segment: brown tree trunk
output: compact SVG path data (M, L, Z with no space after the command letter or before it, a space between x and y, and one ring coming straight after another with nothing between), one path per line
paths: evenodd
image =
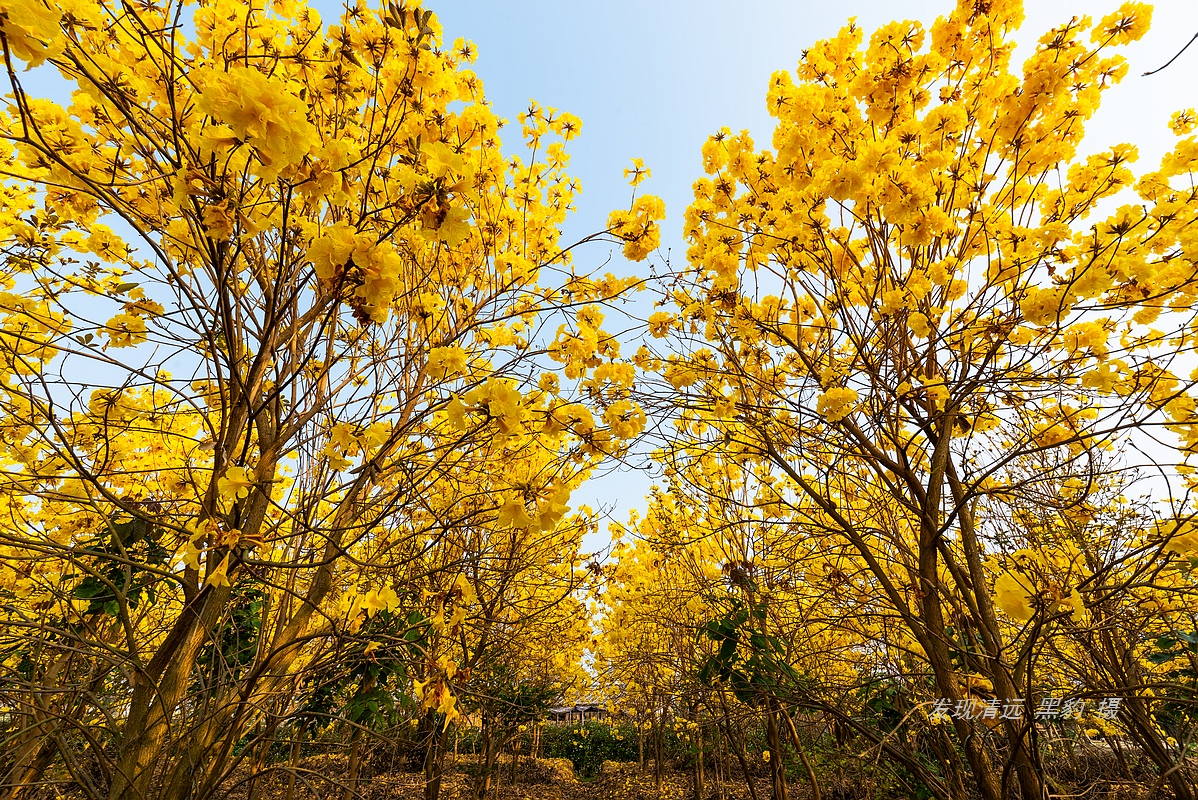
M502 744L500 737L493 735L492 725L484 720L481 738L483 746L483 762L480 766L480 770L475 782L473 795L476 800L485 800L488 793L494 784L495 767L499 751Z
M518 763L522 738L518 732L513 738L510 783L513 787L517 785L517 775Z
M817 777L807 757L796 727L788 713L783 712L782 717L786 724L786 728L789 733L791 741L803 765L811 787L811 800L822 800L822 791Z
M1162 785L1167 784L1172 790L1174 800L1196 800L1198 789L1194 784L1191 776L1187 775L1184 756L1180 761L1174 759L1164 747L1157 733L1146 703L1141 697L1133 695L1125 698L1121 703L1120 715L1127 723L1128 731L1140 747L1143 753L1157 768L1160 774L1150 796L1159 796Z
M294 800L295 777L299 762L301 753L302 744L309 722L306 718L300 725L291 744L289 762L288 780L284 800Z
M940 507L949 453L949 434L943 422L939 427L919 532L919 578L921 617L926 633L923 643L940 697L955 701L963 699L949 653L941 595L944 590L940 577L938 553ZM981 742L979 727L974 721L953 717L953 726L965 751L975 785L982 800L1001 800L1001 788L989 757Z
M38 740L31 740L25 747L25 752L19 753L14 764L4 777L6 788L4 800L19 800L32 794L45 771L50 767L58 750L58 746L54 738L47 735L39 744Z
M719 734L719 727L717 723L717 744L718 752L716 764L717 768L717 783L720 800L725 800L726 796L726 787L731 782L730 771L730 761L727 743L724 737Z
M45 700L39 692L59 690L62 684L60 679L65 672L70 672L74 654L69 651L57 656L39 679L39 686L31 692L26 711L18 716L25 728L8 744L14 756L8 770L0 776L0 785L7 789L1 796L6 800L16 800L29 794L28 789L41 780L44 773L52 764L59 749L58 731L60 715L78 719L88 706L87 700L76 700L77 692L72 692L65 698ZM91 680L90 690L93 694L97 691L109 670L101 670L100 676ZM103 757L98 751L97 758Z
M722 692L719 692L720 700L723 713L723 730L728 747L733 750L740 765L752 800L758 800L756 789L754 785L746 757L741 744L737 739L733 737L727 704Z
M767 703L766 723L767 731L767 741L770 752L770 767L772 792L774 800L787 800L787 790L782 752L782 744L778 729L777 716L780 713L776 699L770 697Z
M645 771L644 742L644 729L643 722L638 721L637 731L638 739L638 772L643 775Z
M252 772L247 793L247 800L257 800L261 779L261 774L269 754L279 722L279 717L273 717L270 723L265 724L258 749L253 760Z
M662 787L663 733L664 712L661 717L655 717L654 740L655 789L660 794Z
M969 579L959 581L972 587L971 613L977 617L975 621L986 655L986 668L992 680L998 699L1005 702L1020 699L1020 694L1004 657L1004 648L984 566L982 548L977 535L972 508L951 457L946 463L946 477L954 503L958 510L960 540L965 556ZM1012 720L1004 720L1002 726L1017 776L1022 800L1042 800L1046 795L1037 756L1032 748L1031 725L1024 725ZM968 591L963 585L961 591Z
M229 597L229 586L210 586L203 590L180 613L170 633L144 671L134 673L136 682L127 719L117 768L114 772L110 795L111 800L146 800L155 769L162 764L175 711L185 693L195 661L206 634L217 622Z
M351 744L346 777L342 790L342 800L349 800L356 795L361 763L361 755L360 751L363 732L362 726L355 726L351 738Z
M430 720L429 745L425 752L423 765L424 783L424 800L438 800L443 778L443 771L446 739L448 732L448 724L438 726L436 711L428 712Z

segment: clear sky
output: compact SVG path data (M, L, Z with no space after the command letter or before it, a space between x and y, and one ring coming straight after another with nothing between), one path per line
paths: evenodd
M425 0L425 6L440 16L448 42L459 36L475 43L480 53L474 67L498 113L513 120L531 99L578 115L583 120L582 136L571 143L571 172L580 178L583 191L566 235L576 238L603 228L609 209L627 206L630 190L621 173L631 157L643 157L653 173L644 189L665 198L668 214L662 242L676 260L684 257L680 220L694 180L701 176L700 145L722 126L750 130L760 147L769 147L772 125L765 106L766 82L774 70L792 70L804 49L839 30L851 16L864 28L866 41L876 26L894 19L919 19L927 26L954 6L947 0L844 0L834 3L805 0L742 0L735 4L705 0L609 0L605 2L554 2L550 0ZM1165 125L1172 111L1198 106L1198 43L1166 70L1148 78L1140 74L1165 64L1198 30L1198 0L1170 0L1156 4L1152 28L1143 40L1122 50L1131 63L1127 78L1108 93L1098 114L1089 125L1083 153L1130 141L1140 147L1139 170L1154 166L1174 139ZM1118 7L1118 0L1030 0L1014 63L1020 63L1042 33L1074 16L1089 15L1096 20ZM592 481L575 494L574 502L610 508L618 520L639 506L651 482L646 475L624 471ZM611 254L613 272L645 270L643 265L626 265L603 244L576 253L577 267L600 266ZM604 546L607 535L590 544Z

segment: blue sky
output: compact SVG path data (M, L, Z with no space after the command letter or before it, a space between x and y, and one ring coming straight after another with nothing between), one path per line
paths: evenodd
M794 68L803 49L837 31L852 16L868 33L892 19L919 19L927 25L954 6L946 0L844 0L834 3L799 0L743 0L736 5L708 0L666 0L593 2L425 0L441 20L448 42L459 36L476 43L480 54L474 66L499 114L513 119L533 99L580 116L583 136L571 143L571 172L581 179L583 192L565 233L574 239L603 228L609 209L627 206L630 190L621 173L632 157L643 157L653 174L644 189L665 198L668 214L662 244L676 260L684 257L680 220L694 180L702 175L700 148L706 137L725 125L736 131L749 128L759 146L768 147L773 124L765 109L766 82L774 70ZM1143 40L1123 50L1130 63L1129 77L1107 94L1103 107L1091 122L1083 151L1092 152L1128 141L1139 145L1141 171L1155 165L1174 139L1165 124L1173 110L1198 106L1198 44L1158 76L1141 77L1141 73L1161 66L1198 31L1198 1L1172 0L1156 4L1152 29ZM1090 15L1096 20L1118 7L1118 0L1030 0L1015 60L1020 63L1042 33L1073 16ZM632 507L641 507L651 481L646 475L622 470L593 481L575 494L574 502L607 507L622 521ZM612 271L644 271L644 265L626 265L606 245L594 245L575 254L578 267L599 266L612 254ZM601 547L608 539L601 535L591 544Z

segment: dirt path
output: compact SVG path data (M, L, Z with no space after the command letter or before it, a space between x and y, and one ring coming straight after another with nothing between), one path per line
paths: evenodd
M672 773L667 775L660 795L655 789L653 773L639 775L635 764L616 764L608 762L597 776L589 780L577 779L568 760L543 760L521 765L515 785L511 783L507 769L502 769L500 783L487 800L685 800L690 791L688 776ZM344 773L344 757L315 757L303 760L291 800L342 800L343 796L334 784ZM383 774L364 776L356 790L356 800L421 800L423 793L423 775L413 772L390 771ZM459 764L459 769L450 768L443 779L440 800L470 800L468 764ZM261 780L254 791L252 800L285 800L288 780L286 774L277 773ZM222 800L251 800L248 784L240 782Z

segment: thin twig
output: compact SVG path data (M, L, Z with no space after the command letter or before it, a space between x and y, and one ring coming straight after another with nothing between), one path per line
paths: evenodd
M1186 45L1168 62L1158 69L1148 72L1143 73L1142 76L1149 76L1161 71L1169 66L1179 57L1184 53L1186 49L1198 39L1198 34L1197 32Z

